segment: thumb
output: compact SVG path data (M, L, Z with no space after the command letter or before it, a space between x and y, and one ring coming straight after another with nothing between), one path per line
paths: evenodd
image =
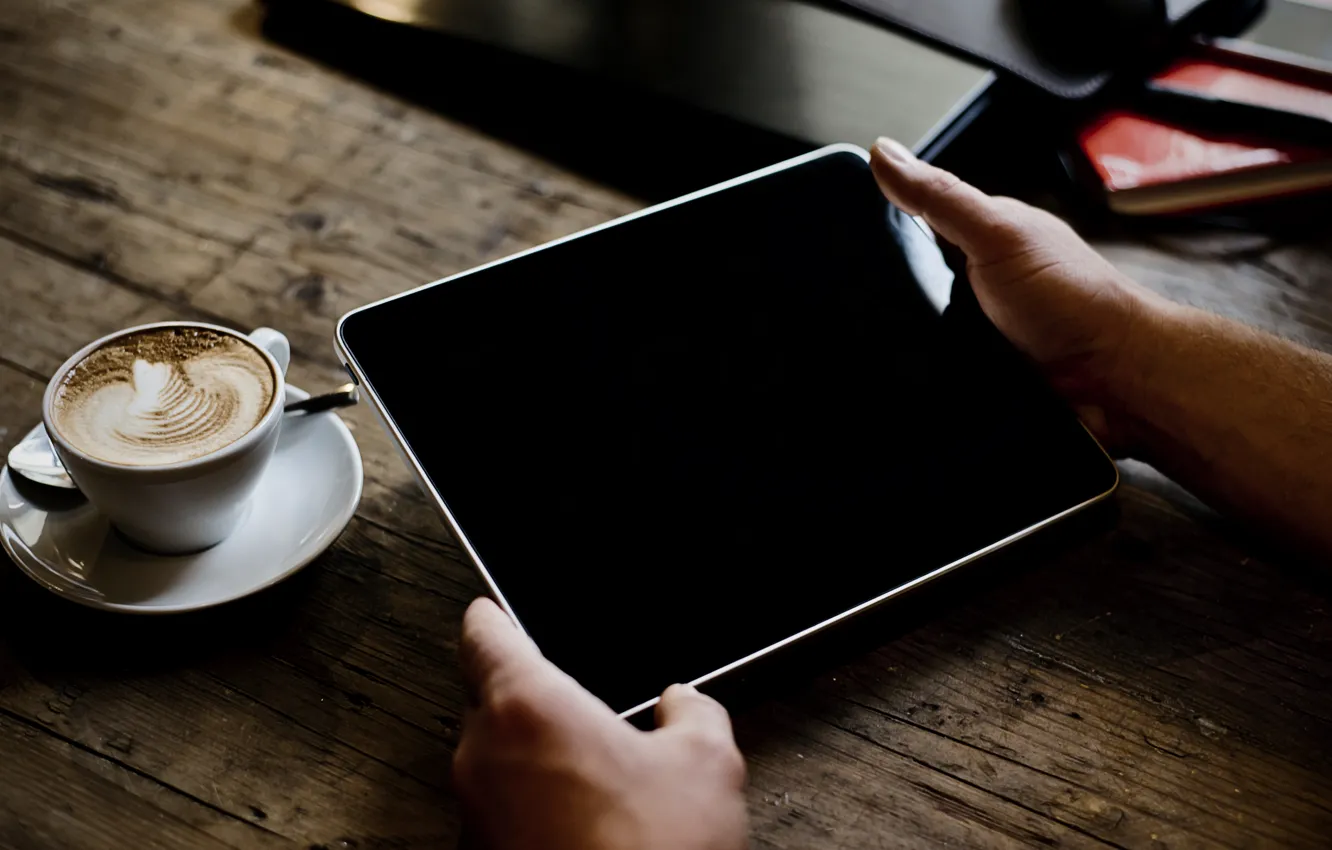
M690 745L682 749L695 764L709 765L720 773L735 788L744 787L746 774L745 762L736 744L729 716L720 703L696 690L692 685L673 685L663 693L655 711L659 729L652 735L667 736L661 740L670 742L667 746L678 747L681 742Z
M507 674L528 672L541 665L543 658L533 642L521 632L513 620L492 601L485 597L474 600L464 615L459 653L463 675L474 696L480 698L490 691L497 680Z
M699 692L694 686L677 684L668 688L662 695L655 712L658 728L662 730L686 731L696 733L705 738L730 742L734 739L729 716L725 708L715 700Z
M1008 226L1012 210L949 172L919 160L900 143L885 137L876 141L871 154L871 169L880 188L888 200L909 214L922 216L936 233L960 248L973 260L983 262L993 256L1004 256L1012 252L1012 231Z

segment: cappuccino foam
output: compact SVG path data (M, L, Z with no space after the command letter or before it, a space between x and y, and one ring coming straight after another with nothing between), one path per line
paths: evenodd
M232 444L258 425L268 410L277 384L268 360L253 345L237 337L204 328L166 327L143 331L110 341L84 358L63 377L52 402L53 422L60 435L82 452L105 462L142 466L169 464L199 458Z

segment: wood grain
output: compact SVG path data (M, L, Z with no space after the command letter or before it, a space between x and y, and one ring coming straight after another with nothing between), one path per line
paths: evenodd
M1327 582L1217 517L1151 468L1127 462L1116 515L1097 527L888 610L856 644L786 666L735 699L737 733L750 760L754 846L767 848L904 847L1326 847L1332 830L1332 634ZM130 324L176 317L283 328L295 342L292 382L313 390L342 381L330 342L335 318L351 307L633 210L639 202L445 116L431 113L263 40L257 9L240 0L12 0L0 5L0 450L37 422L41 387L67 354L88 340ZM367 479L361 510L334 547L301 575L255 598L196 616L138 621L75 608L43 593L12 569L0 570L0 848L197 847L404 848L454 846L459 828L447 771L465 699L454 661L459 616L479 585L367 410L346 413L363 452ZM1098 228L1092 235L1111 260L1155 289L1332 351L1332 232L1324 219L1291 236L1194 227L1155 231Z

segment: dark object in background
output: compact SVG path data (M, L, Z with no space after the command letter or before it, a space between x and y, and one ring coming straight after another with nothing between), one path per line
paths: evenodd
M597 75L465 39L377 18L331 0L265 0L264 37L418 104L643 200L665 200L811 150L815 145L774 133Z
M670 160L693 146L726 147L737 134L722 126L727 119L743 127L801 141L811 147L849 141L865 145L887 134L920 151L947 132L962 108L987 92L995 76L986 69L943 53L866 18L849 15L839 3L823 7L796 0L460 0L262 0L269 11L265 31L270 37L396 90L406 90L440 112L472 121L458 110L490 112L478 126L527 124L520 146L542 152L571 135L592 147L655 145L658 137L686 141L687 147L662 145ZM750 158L743 167L701 175L695 189L792 155L788 152L764 159ZM703 122L685 113L692 110L713 115L715 129L693 136ZM653 192L652 197L673 197L681 191ZM720 162L728 154L715 150L707 156Z
M1169 30L1169 21L1166 0L1018 0L1022 22L1037 52L1061 67L1076 71L1098 71L1115 65L1119 57L1145 52L1155 54L1163 49Z

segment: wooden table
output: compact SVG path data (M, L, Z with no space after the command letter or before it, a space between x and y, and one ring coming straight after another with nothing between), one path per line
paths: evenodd
M1247 539L1148 468L1126 462L1117 515L1108 526L963 586L943 604L901 604L872 648L792 674L741 705L735 721L752 770L750 796L755 847L1326 847L1332 844L1332 627L1327 583ZM293 382L317 390L343 381L329 343L336 316L361 303L627 212L640 203L449 118L414 106L267 42L246 0L8 0L0 5L0 449L37 421L41 387L66 355L85 341L126 325L174 317L283 328L294 341ZM253 599L197 616L139 620L80 609L45 594L9 567L0 570L0 848L402 848L454 846L459 823L447 776L464 699L453 657L460 614L479 586L366 410L347 413L365 458L365 495L357 516L332 550L296 578ZM1332 272L1326 223L1294 240L1215 230L1101 238L1101 247L1122 266L1163 292L1332 348Z

